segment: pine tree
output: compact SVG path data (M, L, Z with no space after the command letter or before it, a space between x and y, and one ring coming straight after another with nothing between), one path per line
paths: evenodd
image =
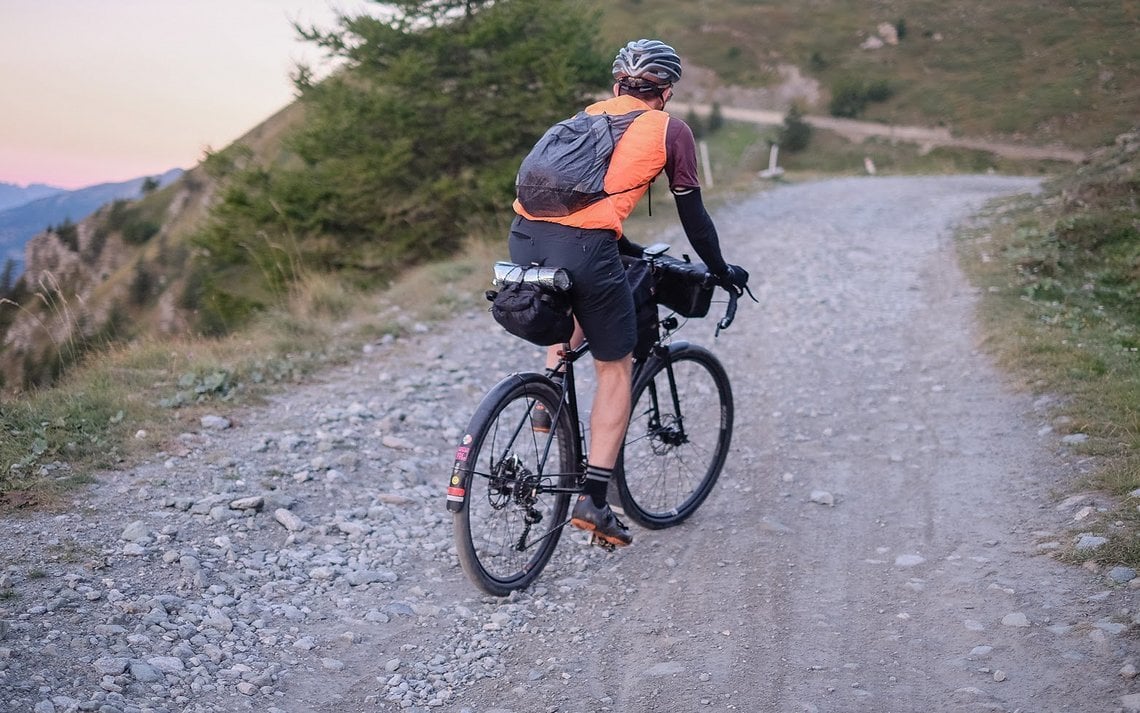
M15 281L16 263L14 259L9 257L6 261L2 272L0 272L0 298L6 297L10 295L15 285Z
M714 102L712 105L707 127L710 134L719 130L723 127L725 122L719 102Z
M198 305L201 321L234 326L264 303L254 285L270 300L306 269L341 272L346 278L364 282L388 278L408 264L453 252L469 234L507 225L519 163L547 127L574 113L610 84L610 55L597 49L600 14L575 0L396 0L387 18L342 16L334 30L297 27L303 37L324 49L340 68L319 83L310 67L299 67L293 77L305 108L305 124L289 140L290 168L236 160L228 149L206 161L226 181L207 228L194 239L204 256L195 267L195 289L182 297ZM230 279L213 279L219 268L244 267L242 290Z
M256 261L263 273L288 272L280 246L288 243L307 264L330 269L391 270L409 260L440 255L455 249L469 232L509 214L517 166L538 136L556 121L572 114L610 82L608 57L597 49L598 15L572 0L406 0L393 3L394 18L342 17L335 31L299 28L304 36L344 62L344 68L321 82L312 82L314 72L302 66L294 76L306 109L306 123L289 145L303 164L294 170L253 168L234 175L211 235L204 238L213 255L239 261ZM244 235L267 235L264 246L244 244Z
M778 143L781 147L789 152L797 152L806 149L811 139L812 128L803 118L802 110L794 103L786 115L784 123L780 131Z

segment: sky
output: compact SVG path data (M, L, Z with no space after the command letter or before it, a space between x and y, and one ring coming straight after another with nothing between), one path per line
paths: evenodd
M189 169L200 162L206 149L220 150L292 101L295 95L289 75L298 62L321 62L319 49L297 37L292 21L332 28L338 10L354 14L378 6L368 0L0 0L0 182L26 185L37 182L70 189L158 174L173 168Z

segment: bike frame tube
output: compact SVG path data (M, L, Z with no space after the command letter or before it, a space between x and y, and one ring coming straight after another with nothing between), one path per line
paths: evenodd
M578 451L585 459L585 445L578 418L578 405L574 383L574 373L573 362L587 351L585 343L576 350L563 351L559 364L553 369L547 370L550 377L561 371L563 375L560 392L561 396L558 409L552 416L552 435L546 444L547 454L555 439L553 435L558 426L563 408L569 411L572 432L571 436L578 443ZM581 485L576 483L574 487L550 486L543 485L542 492L561 494L566 493L572 494L581 492ZM579 473L546 473L544 468L544 478L555 479L568 474L577 477ZM545 468L547 457L544 453L542 466Z
M564 344L563 349L560 353L560 362L552 369L548 369L548 375L552 376L560 372L563 376L561 387L562 398L559 407L559 412L552 415L552 427L556 427L561 409L566 408L569 412L571 424L573 431L572 436L578 444L578 451L582 459L580 466L584 468L588 455L583 431L580 424L579 405L575 385L575 377L574 362L583 357L589 350L588 342L584 342L576 348L569 348L569 344ZM554 489L550 492L561 492L566 489ZM580 492L580 486L578 490L571 490L568 492Z

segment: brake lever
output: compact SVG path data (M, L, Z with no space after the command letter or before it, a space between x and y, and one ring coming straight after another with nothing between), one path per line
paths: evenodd
M718 337L721 330L726 329L731 325L735 318L739 294L736 290L728 290L729 296L729 300L725 315L718 321L716 330L714 334L714 338Z

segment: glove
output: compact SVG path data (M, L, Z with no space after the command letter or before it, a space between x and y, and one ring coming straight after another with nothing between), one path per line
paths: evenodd
M749 277L749 273L743 268L737 265L728 264L724 272L716 276L717 282L720 286L727 290L740 294L746 289Z

